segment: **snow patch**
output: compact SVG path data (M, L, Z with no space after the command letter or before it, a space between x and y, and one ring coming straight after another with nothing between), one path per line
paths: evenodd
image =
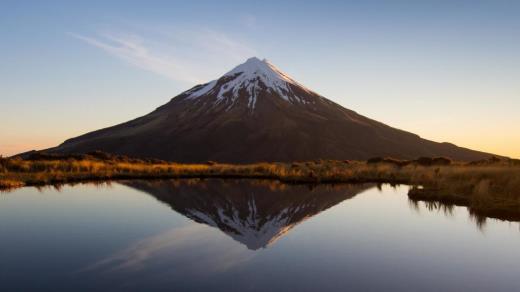
M214 88L217 83L217 80L213 80L213 81L207 83L198 88L193 89L187 93L191 94L186 98L190 99L194 99L193 98L199 97L207 93Z
M305 206L292 206L285 208L277 213L265 218L260 218L255 198L251 196L247 203L248 208L246 216L241 218L239 210L236 207L227 205L225 206L216 206L216 212L210 214L206 214L196 209L188 209L186 215L195 220L218 228L224 226L226 227L220 229L234 239L244 244L249 248L253 250L265 247L274 242L285 234L299 222L292 217Z
M254 110L259 92L264 89L278 96L288 102L297 102L307 104L306 100L296 95L291 88L290 85L299 87L306 92L311 93L312 92L281 71L265 59L263 60L254 57L249 59L244 63L236 67L224 75L219 79L210 82L189 92L188 99L193 99L204 95L218 89L215 105L227 99L230 104L225 110L229 110L235 103L238 98L241 91L244 90L249 94L247 107ZM231 79L221 85L217 88L218 80Z

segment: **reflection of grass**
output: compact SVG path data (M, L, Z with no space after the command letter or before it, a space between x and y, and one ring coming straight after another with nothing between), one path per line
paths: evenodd
M199 164L186 164L172 163L156 160L142 160L110 155L103 153L93 153L89 155L57 156L39 154L27 159L14 158L8 159L0 159L0 188L11 188L27 185L42 185L92 180L147 178L204 178L208 177L276 179L285 182L297 183L372 182L404 183L423 187L412 189L409 195L411 199L468 206L472 212L498 218L520 220L520 165L518 161L493 159L466 164L452 162L445 159L436 159L422 158L415 161L401 161L393 159L372 159L367 162L355 161L336 161L326 160L286 163L259 163L243 165L222 164L214 162Z
M443 167L438 170L433 178L422 180L417 180L415 183L423 185L423 188L414 188L410 191L409 196L412 200L417 200L433 202L439 202L450 205L461 205L468 206L470 211L475 215L479 215L503 219L509 219L520 220L520 167L498 163L493 165L475 166Z
M10 189L24 186L24 184L22 181L5 178L6 179L1 178L3 179L0 179L0 189Z

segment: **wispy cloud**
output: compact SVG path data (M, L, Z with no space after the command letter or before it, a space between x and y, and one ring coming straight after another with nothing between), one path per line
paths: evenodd
M181 63L172 56L162 56L151 51L139 37L117 37L112 35L104 34L101 39L74 34L70 34L74 37L84 41L89 44L101 49L137 67L166 77L174 80L190 82L198 82L200 81L187 70L182 67Z
M189 225L169 230L154 236L149 237L131 244L127 247L78 271L78 273L92 271L112 273L138 272L153 267L164 274L179 275L199 274L202 272L215 272L225 270L249 260L254 257L255 253L241 245L231 241L227 236L212 228L202 224L194 223Z
M72 36L106 52L138 68L163 76L172 80L190 83L201 83L217 76L223 72L216 72L215 69L222 70L223 65L229 67L251 56L256 55L256 51L242 42L238 41L223 33L208 29L177 30L156 31L147 37L133 33L105 33L89 36L73 33L68 33Z

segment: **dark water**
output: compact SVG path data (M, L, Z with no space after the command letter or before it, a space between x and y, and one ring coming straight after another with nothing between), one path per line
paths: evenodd
M520 291L520 233L518 224L489 219L480 227L463 207L448 208L436 205L410 202L407 195L408 186L397 187L368 185L318 186L313 188L255 181L230 181L208 180L204 182L192 181L131 181L99 186L91 185L65 186L61 190L26 188L0 194L0 291L326 291L465 291Z

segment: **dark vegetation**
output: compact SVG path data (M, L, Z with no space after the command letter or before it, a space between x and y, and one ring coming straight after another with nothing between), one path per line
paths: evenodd
M495 158L467 163L458 162L445 158L432 158L424 157L414 160L401 160L380 157L362 161L348 161L324 160L284 163L227 164L210 161L200 164L183 164L153 159L139 159L99 152L75 155L60 155L35 152L24 157L0 158L0 188L7 189L21 186L59 184L83 181L95 181L116 179L169 178L249 178L274 179L289 183L311 183L374 182L398 184L402 183L414 186L409 194L410 199L431 202L437 202L449 205L465 205L473 213L501 219L520 220L520 160Z

